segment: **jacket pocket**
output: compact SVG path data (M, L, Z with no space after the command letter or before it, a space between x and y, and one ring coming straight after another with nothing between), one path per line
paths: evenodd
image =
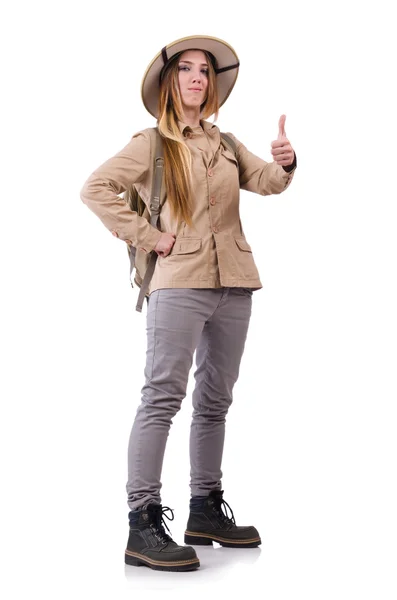
M197 251L201 248L202 241L201 238L177 238L172 248L171 252L168 256L180 255L193 253Z
M246 238L239 237L237 238L236 236L235 240L237 245L240 249L241 250L245 252L249 252L252 253L252 251L251 247L245 239Z
M251 247L246 240L242 235L234 237L235 243L234 250L230 253L230 257L233 262L232 267L234 272L234 276L236 279L240 279L241 283L245 280L259 279L259 275L255 263ZM247 294L244 290L242 293Z

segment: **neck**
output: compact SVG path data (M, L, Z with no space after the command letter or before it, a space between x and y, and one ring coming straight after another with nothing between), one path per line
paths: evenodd
M182 115L182 121L187 125L188 125L193 128L194 127L199 127L200 125L200 110L195 108L185 108Z

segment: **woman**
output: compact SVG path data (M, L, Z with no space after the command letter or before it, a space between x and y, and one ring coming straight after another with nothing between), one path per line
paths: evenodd
M252 292L262 287L250 247L245 238L239 215L239 188L264 195L281 193L291 182L296 165L295 154L284 132L285 115L280 118L278 140L272 143L273 162L267 163L250 152L231 134L227 134L235 144L236 154L222 142L219 128L204 119L215 114L230 94L237 78L239 63L236 53L226 42L206 35L180 39L165 47L150 63L142 82L142 98L147 109L156 118L164 149L164 186L168 198L161 210L159 231L117 196L134 186L148 206L153 176L154 143L150 128L136 133L125 148L94 171L81 189L81 198L113 234L143 252L155 252L158 256L150 286L147 310L147 356L142 397L131 432L128 450L128 480L127 485L130 529L125 558L126 563L173 571L197 569L199 562L195 550L189 545L177 545L166 532L163 516L172 509L162 506L160 493L162 464L170 425L185 396L194 352L197 360L190 441L191 481L190 513L184 543L194 545L218 543L230 547L256 547L262 542L254 526L238 527L233 516L227 516L221 481L221 469L226 415L232 400L233 386L237 380L251 313Z

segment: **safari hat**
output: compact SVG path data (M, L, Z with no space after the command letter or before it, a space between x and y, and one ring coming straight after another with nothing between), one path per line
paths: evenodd
M217 76L219 103L220 107L226 101L234 86L237 78L239 67L239 61L236 53L232 47L223 40L209 36L201 35L181 38L165 46L153 59L147 68L142 81L141 90L142 99L145 107L151 115L157 118L158 114L158 105L161 77L165 67L170 60L177 54L186 50L195 49L206 51L210 53L214 58L214 65Z

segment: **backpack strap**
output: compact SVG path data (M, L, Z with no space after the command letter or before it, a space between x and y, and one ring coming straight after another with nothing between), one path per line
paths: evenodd
M162 139L157 127L155 128L156 136L156 148L154 164L154 172L153 181L150 204L151 217L150 224L158 229L158 224L161 207L160 204L161 191L164 162L164 155Z
M154 162L154 170L150 202L150 213L151 211L150 221L151 225L159 229L159 219L161 207L161 191L163 174L164 160L164 156L162 139L157 127L154 128L156 137L156 146ZM149 262L146 269L140 289L136 309L138 312L142 312L142 308L143 302L155 269L155 266L158 256L156 252L152 251Z
M237 160L237 147L233 139L225 133L221 132L221 138L226 148L229 149L235 156Z

